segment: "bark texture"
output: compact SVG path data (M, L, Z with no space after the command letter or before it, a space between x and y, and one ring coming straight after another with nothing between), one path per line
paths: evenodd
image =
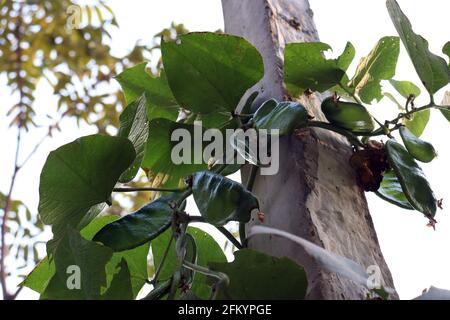
M254 187L254 192L260 200L261 209L265 214L264 225L287 231L307 239L333 252L354 260L365 267L376 265L380 268L384 285L394 288L392 277L381 252L364 193L356 184L354 173L348 163L351 152L348 142L336 134L319 129L301 131L289 137L282 138L280 142L280 169L278 174L270 176L258 175ZM282 99L287 96L283 83L283 51L286 43L295 42L318 41L318 35L314 24L312 11L307 0L222 0L225 25L225 32L242 36L253 44L262 54L265 66L265 77L257 86L261 93L255 105L268 98ZM276 256L287 256L303 265L308 271L309 285L308 299L365 299L367 290L348 280L322 270L299 246L289 241L276 237L258 236L251 239L249 246ZM317 120L325 119L320 110L321 95L313 94L309 98L303 97L299 99ZM249 225L259 223L257 219L253 219ZM244 182L246 175L245 169L242 173Z

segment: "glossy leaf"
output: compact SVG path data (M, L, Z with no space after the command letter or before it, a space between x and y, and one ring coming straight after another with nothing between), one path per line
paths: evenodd
M206 268L210 262L226 262L227 260L224 253L221 248L212 236L200 229L193 227L188 227L187 232L194 238L197 249L197 264ZM151 242L153 257L153 262L156 269L160 265L163 255L172 235L172 230L167 230L162 234ZM191 291L197 296L202 299L208 299L211 294L211 289L206 280L206 276L199 273L195 273L191 288ZM175 252L175 242L173 241L167 256L166 261L159 277L162 281L170 278L174 272L177 264L177 260Z
M153 290L146 295L142 300L159 300L169 293L171 284L171 279L170 279L162 281L158 281L154 286Z
M418 87L413 83L409 81L399 81L392 79L388 81L390 82L390 84L395 88L397 92L405 98L407 99L410 95L414 95L415 97L419 96L421 92L419 87Z
M259 207L258 201L252 193L246 190L243 185L227 178L207 171L193 174L192 185L193 197L202 216L210 223L216 225L223 225L230 221L249 222L250 216L252 210Z
M169 187L178 187L181 179L195 172L207 169L207 163L204 162L203 155L203 149L197 151L194 147L194 142L195 130L202 130L201 126L177 123L166 119L153 119L149 125L149 135L146 148L146 153L142 162L142 168L149 170L153 176L160 173L165 176L165 180L160 184ZM184 155L184 152L190 151L190 156L187 157L186 163L175 164L172 159L172 153L175 147L184 141L186 141L186 148L189 150L181 150L175 155ZM172 134L177 129L181 130L189 136L189 140L184 140L183 136L176 141L171 141Z
M403 192L402 188L398 179L396 176L394 171L391 170L384 173L382 182L381 182L380 187L376 192L377 195L384 200L385 200L402 208L410 210L415 210L411 205Z
M80 138L71 143L65 145L50 153L42 170L39 189L40 197L38 210L42 221L46 224L52 225L54 240L48 247L51 254L59 238L63 236L65 230L69 227L80 229L85 226L98 214L103 202L108 202L113 188L122 172L130 166L135 157L135 152L132 144L128 139L120 137L113 137L98 135L93 135Z
M430 117L430 109L425 109L425 110L412 114L411 119L407 119L405 118L403 119L403 123L415 136L420 137L423 133L429 121Z
M300 126L305 125L308 119L308 114L304 106L299 103L286 101L278 102L274 99L270 99L263 103L255 113L253 118L256 128L269 130L278 129L279 131L279 135L286 135L292 133L294 129Z
M401 10L398 4L395 0L387 0L387 7L392 21L400 37L423 84L430 94L433 94L450 82L450 70L446 61L442 58L430 52L428 46L428 42L422 36L418 35L413 32L411 23Z
M245 92L263 77L264 69L262 58L258 51L251 44L241 37L229 35L203 32L204 33L191 33L180 36L178 42L162 42L161 47L164 68L167 74L168 81L174 95L182 107L197 113L208 113L222 111L234 111Z
M382 94L380 82L381 80L390 79L394 76L399 53L399 37L383 37L378 42L369 54L369 55L361 59L355 73L350 83L350 87L354 88L356 92L364 103L371 103L374 99L378 101L382 99Z
M386 142L386 150L389 162L399 180L403 191L411 205L417 210L421 212L428 217L434 217L436 210L436 199L422 170L413 158L403 146L391 139Z
M243 114L250 114L251 112L252 105L255 100L259 94L259 93L260 92L256 91L249 95L240 113Z
M179 112L179 107L169 87L164 71L161 74L159 78L153 77L145 71L147 63L141 63L131 68L127 69L117 76L116 79L120 84L125 95L127 102L130 103L136 100L145 93L147 100L147 115L149 120L157 118L166 118L172 120L176 120Z
M324 99L321 105L321 109L328 121L332 124L356 133L367 133L374 130L374 126L372 118L364 106L355 103L338 101L333 97L329 97Z
M229 286L219 291L218 299L249 300L271 300L276 299L297 300L301 300L305 298L307 288L308 284L305 270L293 261L287 258L278 258L256 251L249 249L242 249L234 253L235 257L234 261L230 263L210 263L210 269L224 273L229 277L230 281Z
M309 89L321 92L326 91L340 82L345 73L340 66L346 67L351 56L351 49L347 48L345 49L342 57L338 59L327 59L323 56L323 52L331 49L330 45L319 42L305 42L303 43L288 43L285 48L284 57L284 80L287 89L292 96L297 96Z
M100 297L104 300L134 300L132 285L131 284L131 277L129 269L125 259L122 259L117 266L118 272L114 276L112 280L111 284L105 293Z
M172 224L174 210L172 207L176 202L179 197L178 192L171 195L159 198L141 208L137 211L122 218L106 225L94 236L93 241L99 242L111 248L115 251L123 251L137 247L155 238L167 229Z
M409 153L416 159L422 162L429 162L433 160L437 156L436 152L434 148L431 144L416 137L409 129L405 127L400 127L399 132L404 144Z
M134 179L141 165L141 163L145 153L145 149L148 136L147 104L145 94L130 104L122 113L120 117L120 126L118 135L129 139L132 143L136 152L136 157L131 166L120 176L119 181L125 183Z

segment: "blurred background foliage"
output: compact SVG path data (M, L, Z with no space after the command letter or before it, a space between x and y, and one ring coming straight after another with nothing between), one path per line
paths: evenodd
M7 114L11 129L18 129L18 144L20 144L20 135L26 134L34 127L48 127L48 138L61 130L59 124L63 118L69 117L97 128L100 133L115 133L119 123L119 114L125 107L125 99L123 95L112 82L115 76L127 68L144 61L150 61L152 68L147 70L154 75L158 75L162 66L159 56L154 52L159 50L160 39L173 40L187 31L182 24L173 24L143 43L138 43L124 56L119 57L111 55L111 29L119 27L116 18L107 1L98 0L86 1L81 5L75 1L63 0L0 0L0 76L6 76L7 84L16 103L10 106L0 106L8 109ZM4 262L7 257L14 256L17 265L25 267L36 264L40 258L36 245L40 243L37 236L43 231L43 226L37 216L37 212L30 211L25 204L12 198L15 177L20 168L16 162L10 190L7 194L0 194L0 212L2 216L2 246L3 250L0 277L5 278L11 274L22 275L20 269L9 270ZM57 113L50 113L46 110L37 110L34 104L36 87L41 80L49 83L57 100ZM133 210L148 202L148 195L128 193L120 196L106 213L120 215L124 214L123 210ZM141 186L148 181L144 174L129 185ZM37 113L44 113L49 122L45 124L35 121ZM5 299L5 281L1 281ZM7 293L12 297L15 293Z

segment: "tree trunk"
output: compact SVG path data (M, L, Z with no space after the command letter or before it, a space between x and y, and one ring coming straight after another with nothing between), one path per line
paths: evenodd
M309 240L333 252L354 260L366 268L374 264L380 268L383 284L393 288L392 277L382 255L363 191L357 186L354 174L349 164L351 149L347 141L336 134L319 129L302 130L294 135L280 139L280 170L276 175L268 176L258 175L253 189L260 201L261 209L265 214L264 225L284 230ZM261 93L256 102L259 103L268 98L284 99L287 95L283 83L283 51L286 43L295 42L318 41L318 36L313 20L313 15L307 0L222 0L226 33L242 36L253 44L263 56L265 68L265 78L257 85ZM366 289L348 280L322 270L297 244L277 237L259 236L250 240L249 246L275 256L287 256L304 266L308 272L309 284L308 299L364 299L367 293ZM299 100L317 120L325 119L320 110L321 95L313 94L309 98L303 97ZM242 171L243 181L247 175L246 169ZM249 225L259 223L256 218Z

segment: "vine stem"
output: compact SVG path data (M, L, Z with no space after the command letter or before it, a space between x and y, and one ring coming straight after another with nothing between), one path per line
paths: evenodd
M357 96L352 92L350 91L340 83L339 82L339 87L345 91L350 97L352 97L355 102L359 104L362 104L361 100L359 100Z
M258 166L254 165L251 165L250 174L246 183L246 189L251 192L252 192L256 178L258 170ZM247 240L245 227L245 223L239 222L239 236L243 247L247 247Z
M168 253L169 251L174 238L173 233L166 248L163 254L163 256L160 264L157 269L153 278L151 281L151 283L155 285L159 276L160 273L168 255Z
M182 192L186 190L187 189L171 188L160 188L146 187L140 188L136 187L118 187L120 188L115 188L114 187L113 192L132 192L147 191L166 192Z
M229 241L239 249L241 249L244 247L243 246L227 229L222 226L215 226L217 230L221 232ZM208 223L202 216L189 216L189 222Z
M355 135L348 131L344 129L337 127L334 126L329 123L320 121L308 121L307 126L310 127L316 127L332 131L342 135L346 137L352 143L361 147L364 147L364 145Z

